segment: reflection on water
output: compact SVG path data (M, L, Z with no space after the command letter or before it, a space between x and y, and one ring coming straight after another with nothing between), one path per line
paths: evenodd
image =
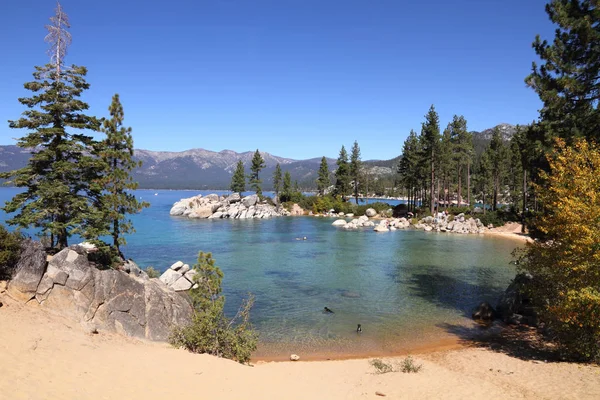
M227 314L234 314L242 298L250 292L257 296L251 319L260 332L261 347L258 355L271 356L296 352L306 354L327 352L333 354L388 353L437 340L444 336L444 330L435 327L445 324L466 324L472 307L482 300L494 302L514 275L514 269L509 263L516 242L499 238L402 230L384 233L339 230L331 226L333 219L309 217L285 217L268 220L193 220L169 216L170 207L177 200L197 194L189 191L137 191L137 195L153 205L133 218L137 233L128 237L124 253L143 267L151 266L163 271L178 259L193 265L199 251L210 251L225 274L223 281ZM14 189L0 189L0 201L14 196ZM361 335L355 333L358 322L364 327ZM325 306L333 310L333 314L322 313ZM306 235L307 240L295 240Z

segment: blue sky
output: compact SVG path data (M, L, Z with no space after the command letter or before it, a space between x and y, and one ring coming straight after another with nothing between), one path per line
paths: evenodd
M96 116L106 116L112 94L119 93L125 109L125 124L132 126L136 148L177 151L199 147L211 150L264 151L289 158L336 157L342 144L348 148L357 139L364 159L388 159L398 155L411 128L418 130L431 103L439 111L442 130L455 114L465 115L470 130L483 130L502 122L527 124L536 118L541 104L536 94L523 83L536 56L530 45L537 33L551 40L554 29L546 15L543 0L424 0L246 0L96 1L64 0L61 4L71 19L73 41L66 62L88 67L90 88L83 96ZM24 109L16 99L28 94L21 85L30 79L34 66L47 63L44 26L53 12L55 2L47 0L3 1L0 26L3 59L0 68L0 144L11 144L26 132L9 129L6 120L18 118Z

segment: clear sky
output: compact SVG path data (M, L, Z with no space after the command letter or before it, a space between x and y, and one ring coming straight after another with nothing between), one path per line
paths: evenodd
M358 139L363 159L388 159L398 155L411 128L418 130L431 103L438 109L442 130L455 114L464 114L470 130L483 130L502 122L527 124L536 118L541 104L536 94L523 83L536 56L530 44L538 33L551 40L554 29L546 15L543 0L194 0L147 1L109 0L96 1L64 0L62 6L71 19L73 41L66 63L87 66L90 88L82 98L90 104L92 114L105 117L113 93L119 93L124 106L126 125L132 126L136 148L176 151L201 147L209 150L264 151L289 158L336 157L342 144L348 148ZM24 109L16 99L27 94L22 85L31 78L34 66L47 63L44 26L54 11L54 0L2 0L0 19L1 54L0 79L0 144L11 144L26 132L9 129L5 121L18 118Z

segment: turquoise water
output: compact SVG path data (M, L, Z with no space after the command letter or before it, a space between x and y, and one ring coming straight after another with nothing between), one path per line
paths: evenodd
M256 300L251 317L260 334L261 345L259 355L276 357L282 354L358 354L391 353L433 343L449 336L446 327L452 325L468 325L471 308L483 300L494 302L514 275L510 253L519 243L511 240L471 235L429 233L413 230L377 233L371 230L347 231L331 227L333 219L312 217L283 217L266 220L192 220L168 215L174 201L199 193L188 191L136 191L137 196L151 203L151 207L133 218L137 233L129 236L124 252L142 267L153 266L163 271L178 259L193 265L199 251L210 251L225 274L223 281L227 312L232 315L246 293L254 293ZM3 187L0 191L0 201L5 201L17 191ZM358 322L363 326L363 333L359 335L355 332ZM322 313L325 306L333 310L334 314ZM308 240L295 240L306 236Z

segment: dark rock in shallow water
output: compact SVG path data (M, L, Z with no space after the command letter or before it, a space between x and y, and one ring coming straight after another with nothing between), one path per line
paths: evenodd
M488 322L494 320L496 316L496 312L490 304L486 302L482 302L479 306L476 307L472 314L472 318L475 320L484 321Z
M514 279L503 294L501 295L496 308L499 316L501 318L507 322L515 314L517 314L532 317L527 319L532 321L536 319L536 315L534 307L531 306L531 301L526 292L527 287L533 279L530 274L521 273L516 275Z

